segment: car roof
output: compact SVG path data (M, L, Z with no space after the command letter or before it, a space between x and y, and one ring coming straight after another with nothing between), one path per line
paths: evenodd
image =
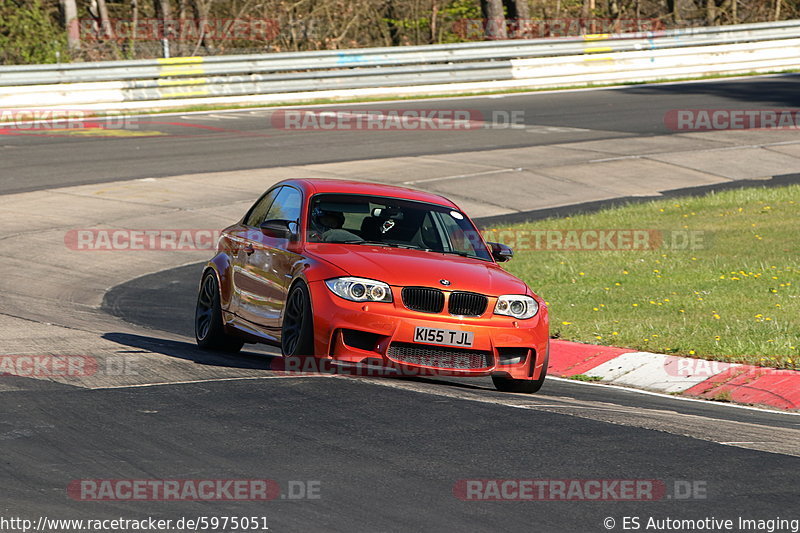
M383 196L425 202L444 206L457 208L456 204L444 197L436 194L397 186L349 180L314 178L300 178L285 180L279 184L294 184L302 187L311 194L324 193L355 194Z

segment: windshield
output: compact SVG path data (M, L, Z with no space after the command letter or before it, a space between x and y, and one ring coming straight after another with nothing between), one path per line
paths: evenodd
M312 197L309 214L309 242L328 243L369 244L418 249L434 252L460 255L490 261L491 257L478 232L467 217L459 211L444 206L378 196L327 194L322 194Z

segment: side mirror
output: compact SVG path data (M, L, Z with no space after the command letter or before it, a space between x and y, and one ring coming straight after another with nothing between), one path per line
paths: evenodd
M491 254L494 259L498 262L507 262L512 258L514 254L512 249L508 246L501 243L490 242L488 243L491 248Z
M280 219L270 219L261 224L260 228L263 234L269 237L284 239L293 239L296 235L291 229L291 225L296 223L295 221Z

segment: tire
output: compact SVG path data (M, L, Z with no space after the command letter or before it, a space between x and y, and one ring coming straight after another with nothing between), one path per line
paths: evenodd
M545 354L545 358L543 362L543 367L541 376L535 380L517 379L507 378L499 376L492 376L493 383L498 391L507 392L532 394L539 391L544 383L549 365L549 360L550 342L548 338Z
M239 352L244 344L243 340L227 334L223 323L219 287L216 276L213 271L208 271L203 277L198 295L195 316L195 334L198 347L204 350L232 353Z
M281 351L284 357L299 358L314 356L313 327L313 320L310 296L307 286L303 282L299 282L291 288L285 305L281 331Z
M492 375L492 380L496 389L502 392L521 393L532 394L538 392L541 388L545 380L545 375L543 374L540 378L535 380L527 379L515 379L496 376Z

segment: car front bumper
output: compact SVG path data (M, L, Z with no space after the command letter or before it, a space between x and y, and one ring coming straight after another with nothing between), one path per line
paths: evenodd
M497 299L490 297L485 313L480 317L462 317L449 315L446 311L434 314L409 310L403 304L399 287L392 287L394 303L372 302L354 302L335 296L322 281L309 283L314 319L315 357L328 359L335 363L376 366L396 370L405 375L500 376L516 379L538 379L542 374L547 357L549 327L546 307L542 304L536 316L526 320L492 314ZM415 340L416 327L432 328L472 333L472 347L455 347Z

